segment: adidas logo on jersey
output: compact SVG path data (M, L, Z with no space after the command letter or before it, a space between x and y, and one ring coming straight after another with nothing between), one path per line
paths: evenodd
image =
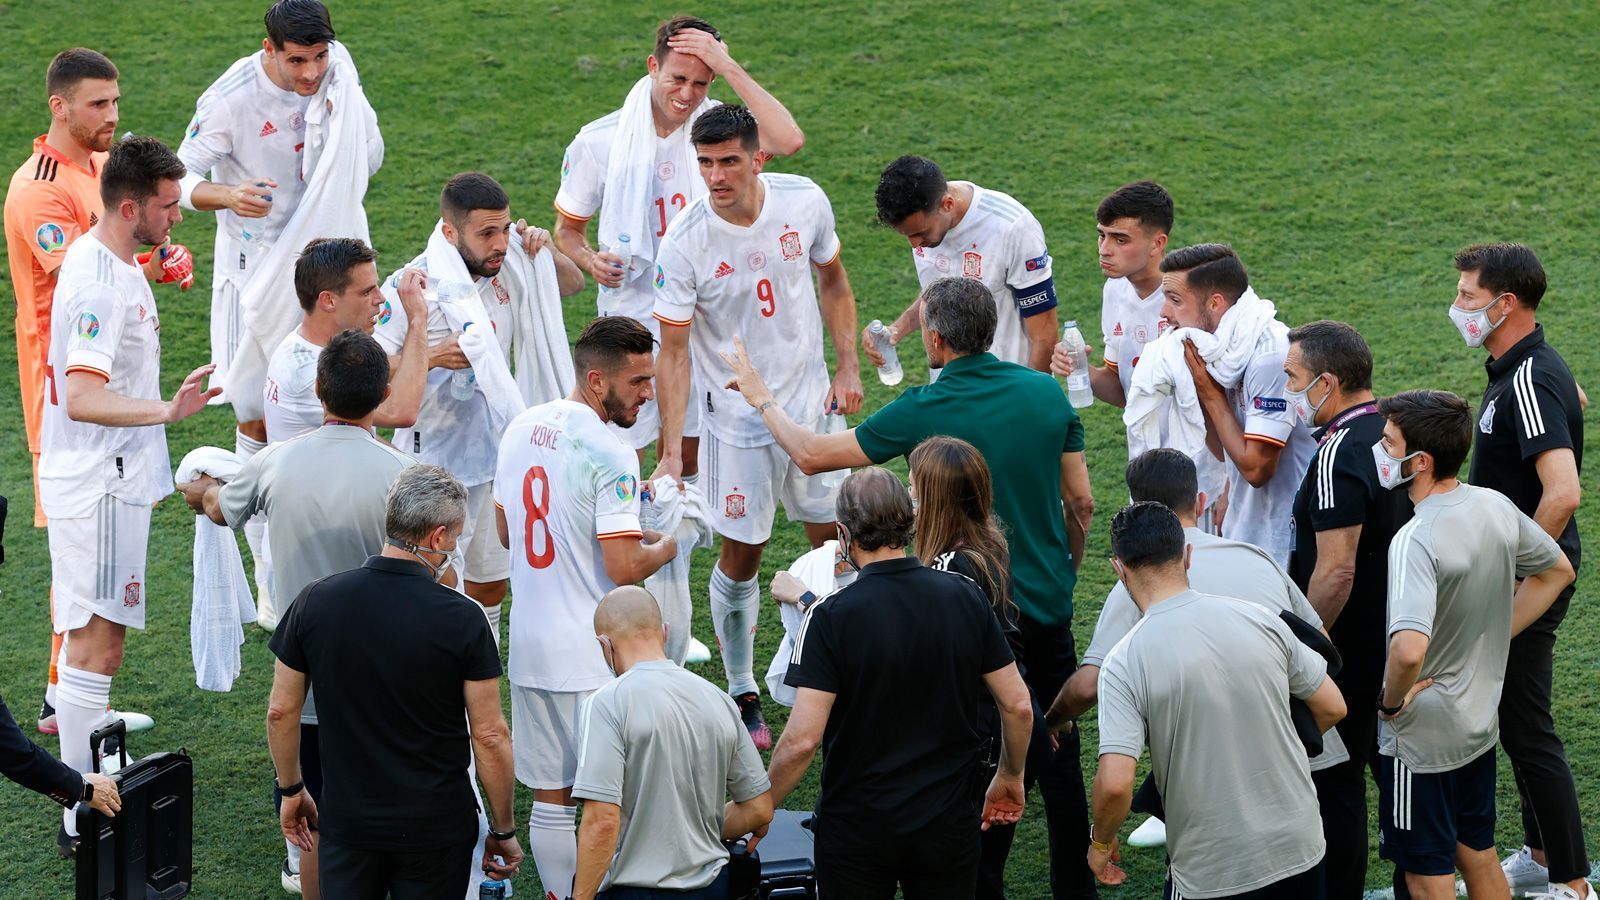
M734 273L734 269L727 261L722 261L715 271L714 278L719 279Z
M264 138L277 133L276 127L268 120L262 127L258 136Z
M1113 332L1113 336L1122 336L1124 332L1122 325L1119 321L1115 326Z

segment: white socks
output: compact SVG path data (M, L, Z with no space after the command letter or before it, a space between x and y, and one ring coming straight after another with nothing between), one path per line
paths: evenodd
M571 896L576 872L577 858L576 806L565 806L535 801L530 814L528 852L533 857L541 883L547 896L565 900Z
M62 761L75 770L86 773L93 770L89 741L91 733L101 727L109 717L108 710L112 676L61 665L59 671L57 717ZM75 808L69 808L63 811L63 823L69 835L77 835Z
M285 839L285 843L287 854L287 859L290 871L297 875L301 872L302 853L301 849L295 844Z
M502 603L489 606L481 606L489 623L494 640L497 647L501 645L501 624L503 612L503 600Z
M758 578L738 582L725 575L718 564L713 569L709 585L710 605L714 627L728 681L728 693L733 697L760 692L753 674L754 634L756 629L760 598Z

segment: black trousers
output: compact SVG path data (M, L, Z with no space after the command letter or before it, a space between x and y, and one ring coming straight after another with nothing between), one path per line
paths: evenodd
M1098 897L1095 879L1087 864L1086 854L1089 838L1089 814L1080 762L1080 743L1078 731L1059 736L1060 747L1051 753L1047 736L1036 727L1034 744L1043 744L1030 749L1026 778L1038 786L1046 818L1050 867L1051 896L1057 900L1079 900ZM1025 682L1040 706L1048 707L1077 667L1075 644L1069 623L1047 625L1022 614L1019 621ZM985 848L991 873L997 859L1001 871L1014 828L1008 828L1003 839L997 836ZM995 891L999 891L991 876L987 883ZM998 892L982 896L1001 896Z
M1552 717L1553 654L1557 628L1565 615L1576 586L1568 586L1544 615L1511 641L1499 711L1500 742L1511 762L1520 798L1525 844L1546 853L1552 882L1562 882L1587 876L1590 870L1573 776Z
M1347 717L1335 726L1350 755L1348 762L1313 773L1327 848L1323 867L1327 900L1359 900L1364 896L1369 848L1367 777L1375 761L1377 724L1375 701L1382 679L1383 659L1361 660L1345 655L1344 667L1335 681L1340 688L1348 710Z
M981 848L976 896L980 900L1004 900L1004 871L1015 836L1016 825L996 825L983 832L980 841ZM1044 723L1044 714L1038 697L1033 697L1033 727L1025 765L1024 782L1025 790L1031 790L1041 773L1053 764L1056 751L1051 748L1049 732ZM1069 736L1062 736L1062 753L1069 752L1066 745L1068 740L1076 747L1078 739L1076 732Z
M910 833L898 834L852 828L819 815L813 820L818 897L891 900L898 885L905 900L969 900L974 896L979 850L979 810L972 808L969 814L951 816Z
M477 835L455 843L427 849L371 850L350 847L323 835L319 843L320 883L323 896L345 900L435 900L461 896L466 886Z

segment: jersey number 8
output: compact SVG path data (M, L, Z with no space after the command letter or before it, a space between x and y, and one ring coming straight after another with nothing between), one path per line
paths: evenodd
M543 569L550 566L555 556L554 540L547 518L550 508L550 487L546 470L541 466L534 466L528 470L523 481L522 496L526 521L524 533L524 549L528 564L535 569ZM543 551L536 551L534 539L536 526L543 535ZM538 486L538 498L535 502L535 486L536 482Z

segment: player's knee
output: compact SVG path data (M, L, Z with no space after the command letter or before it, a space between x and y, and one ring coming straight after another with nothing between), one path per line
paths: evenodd
M242 422L238 423L237 428L239 432L247 437L257 441L264 442L268 439L264 420L254 420L247 422Z
M504 600L507 594L508 584L506 580L491 582L484 582L466 581L466 594L481 605L486 607L497 606Z

